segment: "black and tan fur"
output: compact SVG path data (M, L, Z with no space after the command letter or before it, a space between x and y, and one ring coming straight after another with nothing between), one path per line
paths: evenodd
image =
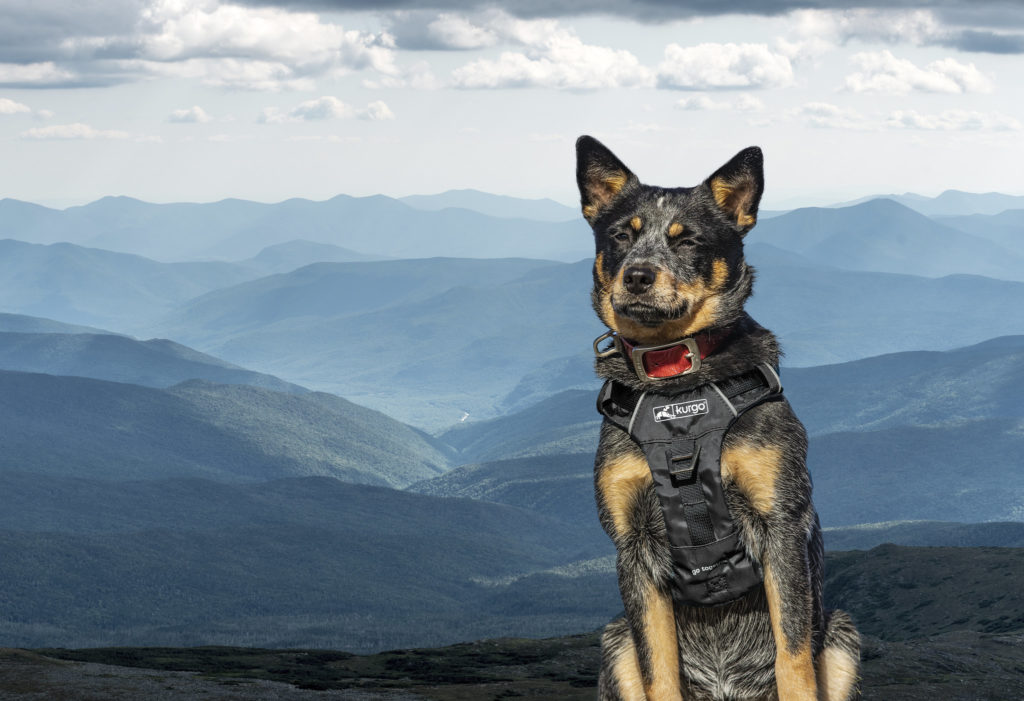
M617 547L617 573L626 614L605 628L598 698L670 701L730 700L841 701L858 698L859 637L847 614L822 608L823 544L806 465L806 434L786 402L768 402L744 413L725 437L721 466L727 501L746 548L763 567L765 584L736 602L714 607L674 605L670 594L671 566L664 521L644 455L627 434L605 421L595 464L595 489L601 523ZM594 230L596 245L592 299L595 311L607 327L641 344L666 343L701 334L729 331L727 338L692 375L656 382L660 393L738 375L761 362L777 364L780 352L775 337L743 312L755 275L743 257L743 237L755 224L763 183L762 155L758 147L745 149L696 188L663 188L644 185L608 149L586 135L577 141L577 175L584 215ZM597 359L598 374L641 389L655 384L638 378L620 355ZM645 272L649 286L638 285L637 268Z

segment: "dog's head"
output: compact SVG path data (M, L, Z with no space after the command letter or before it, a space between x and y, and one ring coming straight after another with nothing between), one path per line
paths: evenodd
M753 274L743 259L743 237L754 226L763 186L762 153L756 146L742 151L695 188L662 188L643 184L612 152L591 136L581 136L577 142L577 175L583 213L594 231L596 246L592 299L595 311L608 328L641 344L661 344L689 337L702 331L726 325L740 316L751 291Z

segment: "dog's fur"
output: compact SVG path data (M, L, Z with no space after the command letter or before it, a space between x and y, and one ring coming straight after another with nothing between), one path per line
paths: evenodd
M746 548L764 569L764 585L734 602L714 607L674 605L670 593L672 567L663 517L644 455L626 433L605 421L595 462L595 486L600 522L617 547L617 573L626 615L608 625L602 639L603 661L599 684L599 699L845 701L858 698L859 637L848 615L823 609L823 542L806 469L806 431L785 402L767 402L744 413L726 435L720 465L728 504ZM763 185L762 155L758 147L747 148L693 189L645 186L615 155L593 138L584 135L577 141L577 177L584 216L593 228L596 244L592 298L596 313L608 328L644 345L666 343L705 333L729 333L696 373L657 382L639 379L620 355L597 359L597 374L633 387L667 393L734 376L762 362L779 363L777 339L743 311L755 276L743 257L743 237L754 226ZM646 268L655 275L648 290L625 284L623 272L630 267Z

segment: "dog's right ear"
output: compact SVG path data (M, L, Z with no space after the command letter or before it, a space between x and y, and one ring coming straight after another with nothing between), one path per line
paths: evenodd
M577 180L581 197L582 213L589 223L593 224L603 211L624 191L629 189L638 183L638 179L609 149L592 137L584 135L576 141L577 163Z

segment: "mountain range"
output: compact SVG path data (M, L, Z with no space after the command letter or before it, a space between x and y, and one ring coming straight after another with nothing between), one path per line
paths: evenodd
M241 385L219 385L195 379L164 389L92 379L0 370L0 425L4 425L0 470L31 471L49 475L128 480L199 477L230 482L325 474L347 481L400 487L444 471L450 467L448 449L422 432L335 396L319 393L294 394Z
M977 214L992 215L1011 209L1024 209L1024 196L993 192L985 193L971 193L953 189L949 189L934 197L923 196L915 193L872 195L834 205L836 207L845 207L876 199L890 199L928 216L957 216Z
M427 208L434 200L413 199L417 206L381 195L360 198L340 195L321 203L297 198L271 204L232 199L209 203L153 204L125 197L107 197L90 204L58 210L9 199L0 200L0 237L45 244L64 242L145 256L163 261L208 259L237 260L256 256L263 248L297 239L340 246L367 256L412 258L444 255L467 257L497 257L520 256L575 260L587 255L591 248L589 230L580 218L552 221L494 216L467 209L451 207ZM523 210L528 214L551 208L528 201Z

